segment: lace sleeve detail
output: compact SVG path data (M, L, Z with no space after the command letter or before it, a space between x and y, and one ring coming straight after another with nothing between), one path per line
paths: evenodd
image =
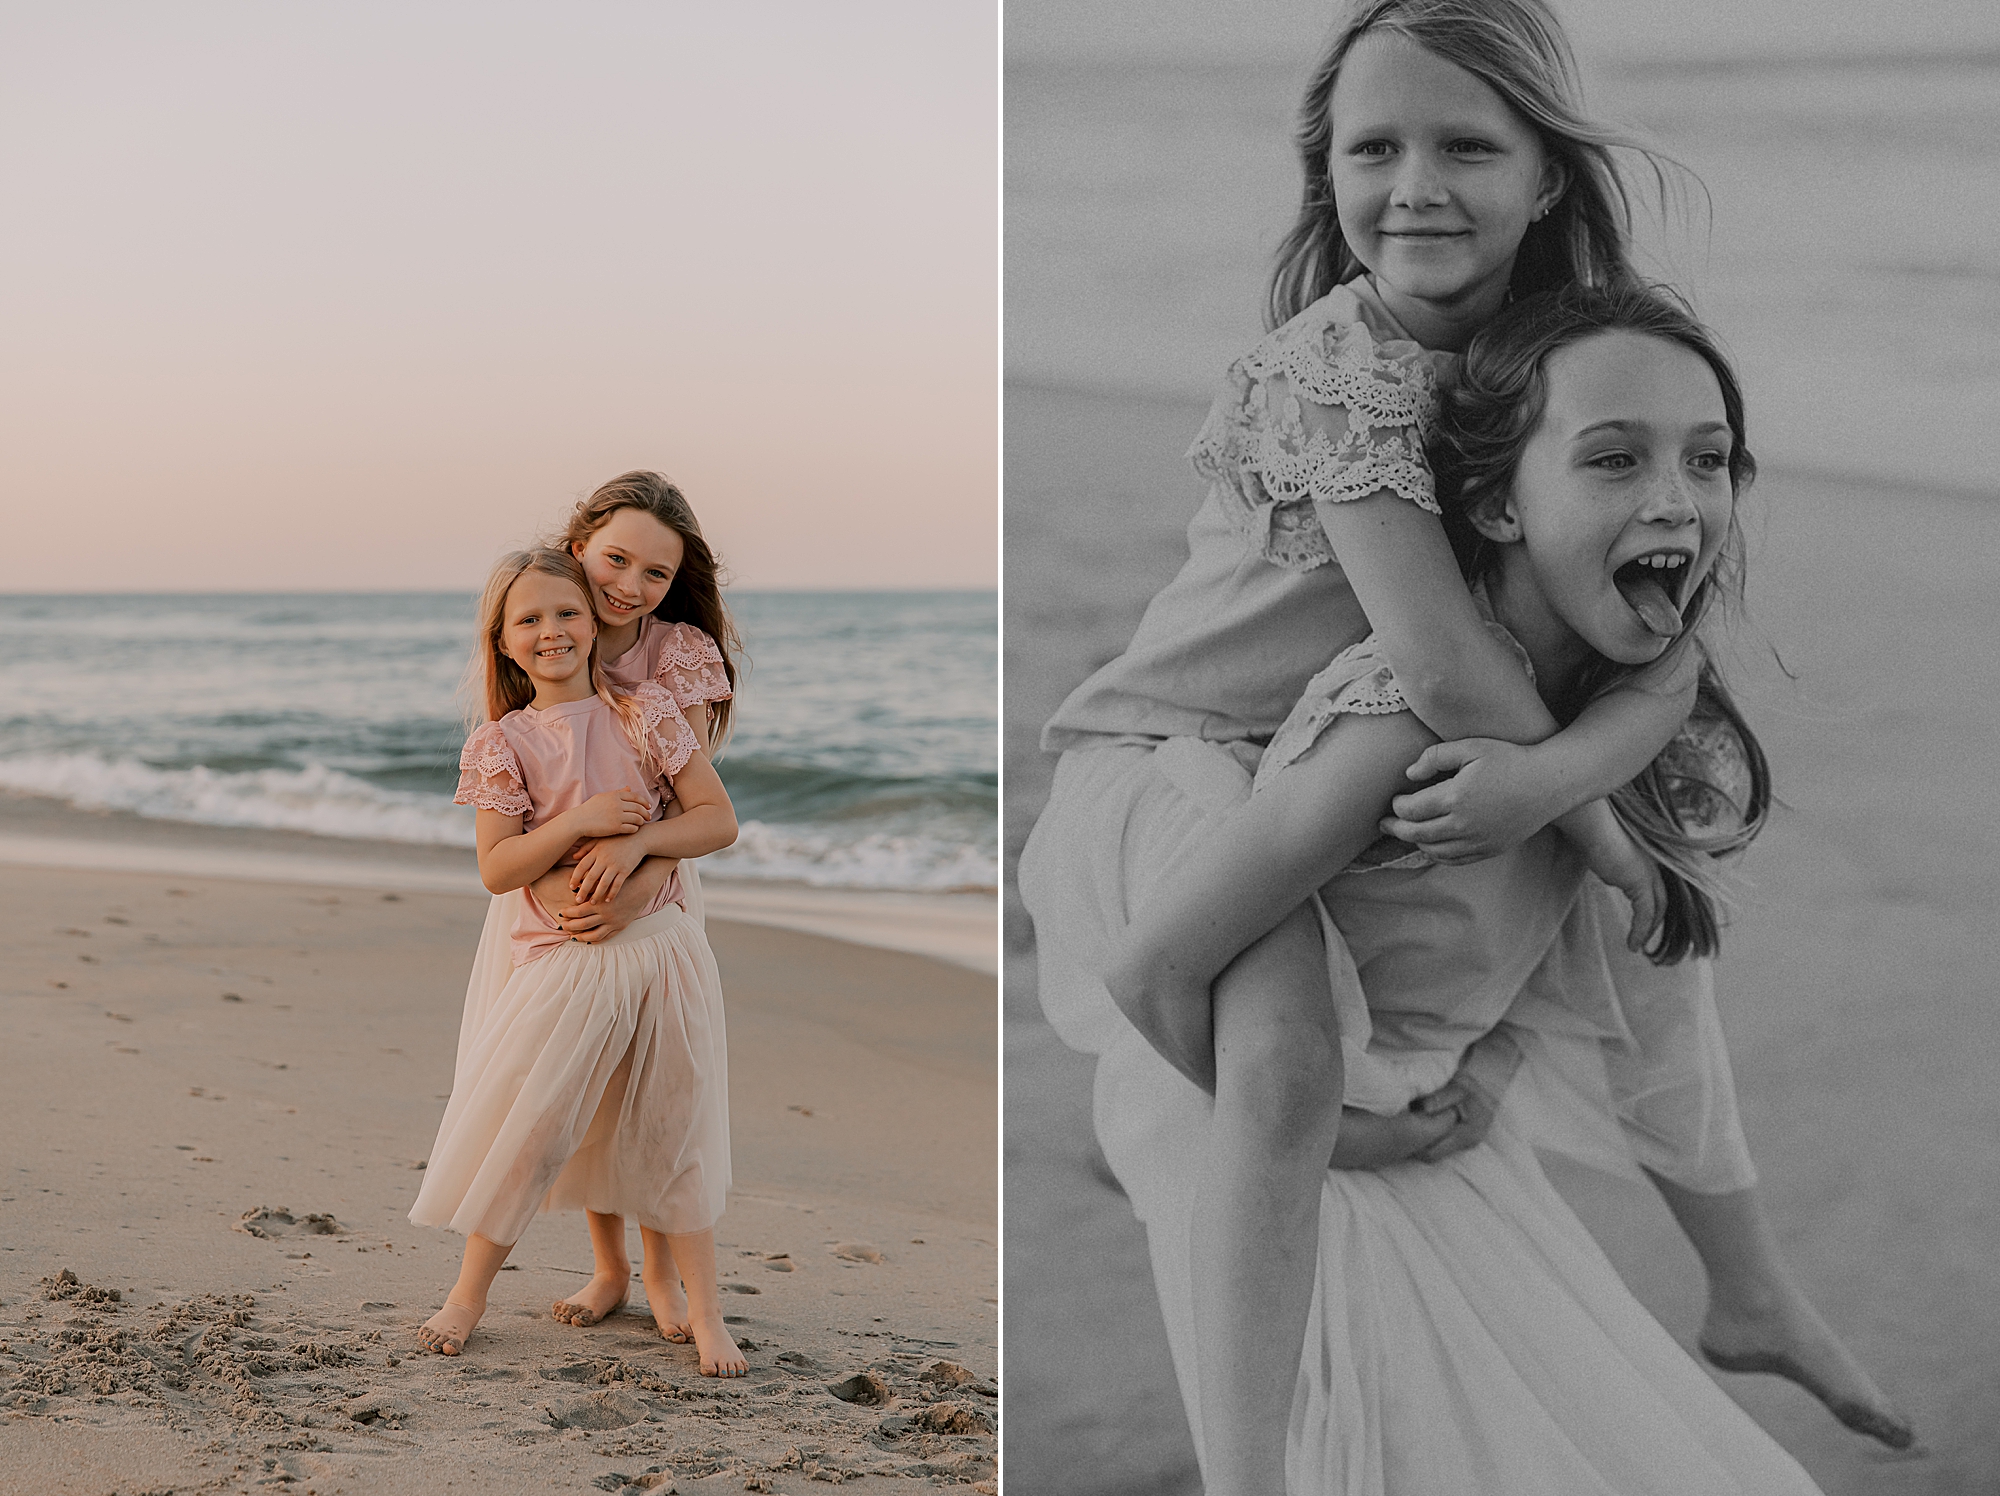
M1379 638L1373 635L1346 649L1312 679L1261 757L1254 786L1261 789L1272 777L1303 757L1342 715L1386 715L1410 710L1409 704L1381 648ZM1430 860L1421 850L1385 836L1366 848L1346 871L1430 866ZM1489 616L1482 619L1488 631L1508 648L1532 681L1534 673L1531 661L1516 639Z
M1237 365L1188 456L1198 471L1219 489L1238 529L1257 544L1266 558L1290 569L1307 570L1336 559L1314 506L1358 500L1385 489L1432 513L1440 512L1423 447L1435 426L1440 356L1407 342L1378 343L1363 323L1341 319L1343 304L1333 295L1273 333Z
M519 760L497 722L489 722L476 729L467 739L460 757L461 776L453 801L510 815L528 816L532 811L532 802L526 790Z
M657 682L645 682L634 691L633 699L640 705L643 730L649 735L655 756L662 768L662 777L669 782L682 771L699 747L699 742L677 703L664 687Z
M729 699L733 694L720 649L707 633L689 624L675 623L668 626L654 678L683 710L693 705Z
M1272 739L1261 760L1257 776L1258 785L1303 756L1341 715L1386 715L1409 710L1408 703L1374 635L1346 649L1308 683L1297 704Z

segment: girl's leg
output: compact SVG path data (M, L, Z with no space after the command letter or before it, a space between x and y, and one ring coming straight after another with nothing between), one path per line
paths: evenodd
M553 1303L552 1316L559 1321L580 1327L594 1325L617 1311L628 1298L631 1267L627 1250L626 1225L624 1217L587 1211L594 1262L593 1276L581 1290Z
M460 1274L442 1309L418 1329L418 1341L424 1349L450 1356L459 1355L485 1310L490 1285L511 1251L511 1245L497 1244L475 1233L467 1237Z
M1224 969L1380 837L1379 824L1395 794L1409 786L1404 770L1435 739L1416 717L1403 713L1343 717L1306 753L1262 784L1250 799L1210 818L1189 852L1164 869L1135 903L1128 926L1104 974L1108 991L1121 1010L1160 1055L1205 1091L1217 1088L1210 1042L1210 988Z
M1310 910L1301 907L1227 969L1214 986L1216 1101L1208 1149L1193 1204L1191 1247L1206 1489L1210 1496L1284 1496L1286 1439L1317 1267L1321 1190L1341 1118L1343 1068L1320 929Z
M686 1320L700 1354L700 1370L703 1375L728 1378L746 1375L747 1363L723 1321L717 1281L713 1230L669 1235L642 1228L645 1257L642 1275L663 1335L672 1322L671 1307L654 1298L655 1282L668 1283L677 1275L686 1292Z
M667 1236L642 1229L644 1256L641 1272L646 1294L662 1337L674 1344L688 1344L694 1341L688 1308L688 1297ZM710 1259L712 1268L713 1250L711 1238Z
M1701 1259L1709 1282L1709 1304L1698 1342L1705 1357L1724 1371L1769 1373L1790 1378L1828 1406L1840 1423L1900 1450L1914 1441L1914 1432L1813 1307L1791 1275L1754 1187L1715 1195L1695 1192L1649 1170L1649 1175Z

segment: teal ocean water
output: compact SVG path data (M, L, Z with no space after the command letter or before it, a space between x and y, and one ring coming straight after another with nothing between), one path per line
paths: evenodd
M473 600L468 594L0 596L0 622L14 643L0 667L0 787L169 820L292 829L325 835L471 846L472 812L449 803L464 729L456 693L471 638ZM991 888L997 883L996 600L992 593L741 593L729 597L750 654L734 732L718 765L744 827L739 845L705 862L716 874L895 889Z

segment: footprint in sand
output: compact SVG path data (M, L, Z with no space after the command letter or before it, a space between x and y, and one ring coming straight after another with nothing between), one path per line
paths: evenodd
M346 1230L332 1215L323 1213L293 1213L286 1207L273 1208L260 1206L244 1212L232 1229L264 1239L276 1239L292 1236L345 1234Z
M884 1381L873 1372L862 1371L840 1382L828 1385L827 1390L836 1398L844 1402L861 1406L883 1406L890 1402L893 1395Z

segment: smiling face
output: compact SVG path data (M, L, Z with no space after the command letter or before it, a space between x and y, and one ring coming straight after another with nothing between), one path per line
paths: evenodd
M1638 665L1655 660L1681 630L1683 612L1710 570L1729 530L1735 501L1729 463L1733 439L1717 377L1702 357L1678 342L1617 329L1594 334L1549 355L1543 369L1547 397L1541 422L1523 448L1511 492L1498 512L1474 518L1477 529L1503 547L1495 608L1543 667L1572 668L1593 651L1619 663Z
M571 546L591 585L593 606L606 630L618 631L618 643L630 644L625 628L635 628L666 594L684 559L685 547L681 535L646 512L630 507L616 510L586 541Z
M529 569L516 578L505 599L500 638L501 651L524 670L536 688L535 705L539 707L569 700L579 700L592 693L588 664L596 630L588 602L570 580Z
M1428 347L1456 349L1504 304L1516 254L1529 223L1560 196L1560 183L1534 132L1493 89L1469 72L1396 33L1379 31L1360 36L1343 60L1331 96L1329 174L1343 237L1355 256L1373 273L1384 300L1413 336Z

